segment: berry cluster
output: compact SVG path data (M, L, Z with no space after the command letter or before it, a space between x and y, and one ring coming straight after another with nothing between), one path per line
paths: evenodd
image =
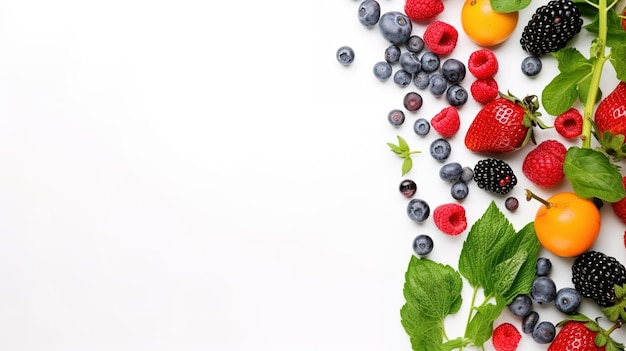
M472 83L470 87L470 91L472 96L477 103L485 104L495 99L499 93L499 87L494 77L498 71L499 67L498 61L495 55L491 50L484 48L471 53L468 60L468 69L472 75L476 78Z

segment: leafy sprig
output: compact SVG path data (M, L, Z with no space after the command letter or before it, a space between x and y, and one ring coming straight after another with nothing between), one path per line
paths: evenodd
M390 147L390 150L403 159L402 168L401 167L403 177L406 174L412 169L413 163L411 157L412 154L422 153L418 150L411 150L408 144L405 139L398 135L397 137L398 141L397 145L390 142L386 144Z

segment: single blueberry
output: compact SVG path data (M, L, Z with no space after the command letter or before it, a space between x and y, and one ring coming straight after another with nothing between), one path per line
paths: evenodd
M532 310L532 299L526 294L519 294L514 298L508 306L510 312L519 317L524 317L528 315Z
M522 319L522 331L526 334L531 334L535 328L539 320L539 316L538 312L534 311L529 311L531 312Z
M553 341L556 334L556 329L553 323L546 321L542 321L536 325L532 332L532 336L534 341L540 344L547 344Z
M420 53L424 48L425 44L423 38L417 35L411 35L408 39L406 45L408 50L415 53Z
M396 72L393 76L394 83L400 87L404 88L408 86L411 83L412 79L412 75L404 69L400 69L396 71Z
M434 72L438 69L440 64L440 59L438 55L434 53L429 51L422 54L421 58L420 58L422 70L428 73L430 73Z
M367 27L371 27L377 24L379 20L381 13L381 8L379 3L375 0L364 0L360 5L358 9L358 18L361 24Z
M384 53L385 61L386 61L391 64L398 63L401 53L401 49L396 45L392 44L386 48Z
M412 32L412 23L408 16L401 12L397 11L391 11L383 14L380 18L378 24L381 33L384 38L393 44L402 44L406 43Z
M407 214L410 219L416 222L423 222L429 217L430 213L430 208L427 202L421 199L413 199L408 202L407 208Z
M463 172L461 176L461 181L468 183L472 181L474 176L474 173L472 168L468 166L464 166L462 170Z
M461 200L465 199L468 195L469 191L469 187L466 183L459 180L459 181L456 182L452 184L450 191L452 197L457 200Z
M450 105L455 106L459 106L463 105L467 102L469 95L466 89L460 85L454 84L449 87L446 92L446 98Z
M417 190L417 186L415 182L410 179L406 179L402 181L401 182L399 186L399 190L401 194L408 198L410 198L415 194Z
M433 95L437 96L441 96L447 89L447 83L445 79L442 75L438 73L435 73L430 76L429 85L429 90Z
M404 123L405 119L405 115L403 111L398 109L392 109L388 114L388 121L391 125L396 127L400 126Z
M542 69L542 64L541 59L535 56L528 56L522 60L521 67L522 73L530 77L537 76L535 75L539 74Z
M390 64L388 62L384 61L380 61L375 64L373 68L373 72L375 77L381 80L386 80L391 77L392 73L392 68Z
M404 51L400 56L399 62L402 68L408 72L414 74L418 72L421 68L421 63L419 58L417 54L413 52L409 51Z
M414 75L414 77L413 81L417 88L421 89L422 90L426 89L429 85L430 78L430 74L426 72L420 70L417 74Z
M425 234L421 234L416 236L413 242L413 249L415 253L419 256L425 256L432 252L434 245L433 241L431 237Z
M413 127L414 131L417 135L424 136L428 134L430 130L430 124L428 120L424 118L419 118L415 120Z
M354 60L355 56L355 54L352 48L348 46L342 46L337 50L336 55L336 57L339 63L346 66L351 64Z
M463 172L462 167L459 163L455 162L451 162L443 165L440 168L439 174L441 179L446 181L453 182L459 181L461 176Z
M568 314L573 314L577 312L582 300L581 295L576 289L569 287L565 287L558 290L554 301L556 309L563 313Z
M405 96L403 100L403 104L405 108L409 111L415 111L419 110L422 106L423 102L422 96L419 93L415 92L408 92Z
M465 78L466 72L466 67L463 62L457 59L449 58L444 61L441 66L441 73L448 82L452 84L456 84L461 82Z
M549 258L543 257L538 257L536 263L536 275L539 276L543 276L548 275L551 269L552 265L552 264Z
M445 139L441 138L437 138L431 142L429 151L431 156L435 159L439 161L446 160L450 156L451 150L451 144Z
M556 294L556 285L554 281L549 277L545 276L537 276L533 281L531 288L531 296L537 303L541 304L545 304L554 301Z

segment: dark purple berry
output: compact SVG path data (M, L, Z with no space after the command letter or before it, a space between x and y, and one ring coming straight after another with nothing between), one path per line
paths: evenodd
M403 124L405 120L405 115L403 111L398 109L392 109L388 114L388 120L390 124L397 127Z
M516 210L519 206L519 201L517 198L513 197L507 197L505 201L505 208L510 211L512 212Z
M405 96L403 102L405 108L409 111L415 111L419 110L422 106L423 100L420 94L416 92L408 92Z
M408 198L410 198L416 193L417 189L416 183L412 180L408 179L405 179L400 183L399 190L401 194Z

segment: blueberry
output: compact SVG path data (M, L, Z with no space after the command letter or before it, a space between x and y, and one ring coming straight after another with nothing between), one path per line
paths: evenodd
M380 18L381 12L380 4L374 0L364 0L360 5L358 9L358 18L361 24L367 27L371 27L377 24Z
M399 86L405 88L403 87L407 87L410 84L412 80L412 76L410 73L403 69L398 69L400 70L397 70L393 77L394 83Z
M437 96L441 96L446 91L447 87L447 83L445 79L442 75L438 73L435 73L430 76L429 85L429 90L433 95Z
M408 217L412 220L416 222L423 222L429 217L430 213L430 208L427 202L421 199L413 199L409 201L407 207L407 211Z
M392 109L388 114L388 120L390 124L397 127L403 124L405 120L405 115L403 111L398 109Z
M510 196L512 197L507 197L505 201L505 208L511 212L517 210L517 209L519 206L519 201L517 198Z
M581 295L576 289L569 287L565 287L558 290L554 301L555 303L555 307L560 311L566 314L573 314L578 311L578 309L581 303Z
M466 183L459 180L459 181L456 182L452 184L450 191L453 198L457 200L461 200L465 199L468 195L469 191L469 187Z
M373 68L373 72L375 77L381 80L385 80L391 77L392 73L392 68L390 64L388 62L384 61L380 61L375 64Z
M403 103L404 107L409 111L415 111L419 110L422 106L423 100L420 94L416 92L409 92L404 96Z
M447 163L443 165L440 169L439 174L441 179L447 181L451 182L455 182L459 180L463 172L462 167L459 163L455 162L450 162L452 163Z
M402 68L408 72L414 74L418 72L421 68L421 63L419 58L416 53L409 51L404 51L400 56L399 62Z
M420 234L414 239L413 244L413 249L415 253L419 256L425 256L432 252L434 246L433 241L431 237L425 234Z
M415 53L420 53L424 48L425 44L422 37L421 37L417 35L411 35L408 39L406 45L408 50Z
M383 14L380 18L378 24L381 33L385 39L396 45L405 43L411 35L412 29L412 22L405 14L397 11L391 11Z
M422 70L425 72L430 73L435 72L439 67L440 63L440 59L438 55L432 52L425 52L420 58Z
M466 66L459 60L453 58L449 58L444 61L441 66L441 73L448 82L452 84L456 84L460 82L465 78L466 72Z
M536 325L532 332L532 337L537 343L542 344L547 344L553 341L556 334L556 330L554 324L548 321L542 321Z
M530 311L522 320L522 331L526 334L531 334L535 328L539 320L539 316L538 312L534 311Z
M467 166L462 167L461 181L468 183L472 181L474 176L474 173L472 168Z
M552 264L549 258L543 257L539 257L536 262L536 275L539 276L544 276L548 275L551 269L552 265Z
M414 75L413 81L416 87L417 87L422 90L427 88L429 86L430 74L426 72L422 71L419 71L418 73Z
M508 306L510 312L519 317L524 317L528 315L532 310L532 299L528 295L524 294L519 294L514 298Z
M537 76L535 75L539 74L542 69L542 63L540 59L538 57L534 56L528 56L522 60L521 67L522 73L530 77Z
M401 49L396 45L392 44L386 48L385 53L384 51L385 61L386 61L391 64L398 63L401 53Z
M415 120L413 127L414 131L417 135L424 136L428 134L430 130L430 124L428 120L424 118L419 118Z
M339 63L346 66L351 64L354 60L355 56L355 54L352 48L348 46L342 46L337 50L336 55L336 57Z
M450 86L447 90L446 94L446 98L450 105L455 106L459 106L463 105L467 102L469 94L466 89L459 85L455 84Z
M541 304L545 304L551 302L555 299L556 293L556 286L554 281L550 278L546 276L537 276L533 281L531 288L531 296L537 303Z
M431 142L429 151L431 156L435 159L439 161L446 160L450 156L451 150L451 145L447 140L442 138L438 138Z
M412 180L408 179L402 180L399 186L399 190L402 195L408 198L411 198L416 193L417 189L416 183Z

